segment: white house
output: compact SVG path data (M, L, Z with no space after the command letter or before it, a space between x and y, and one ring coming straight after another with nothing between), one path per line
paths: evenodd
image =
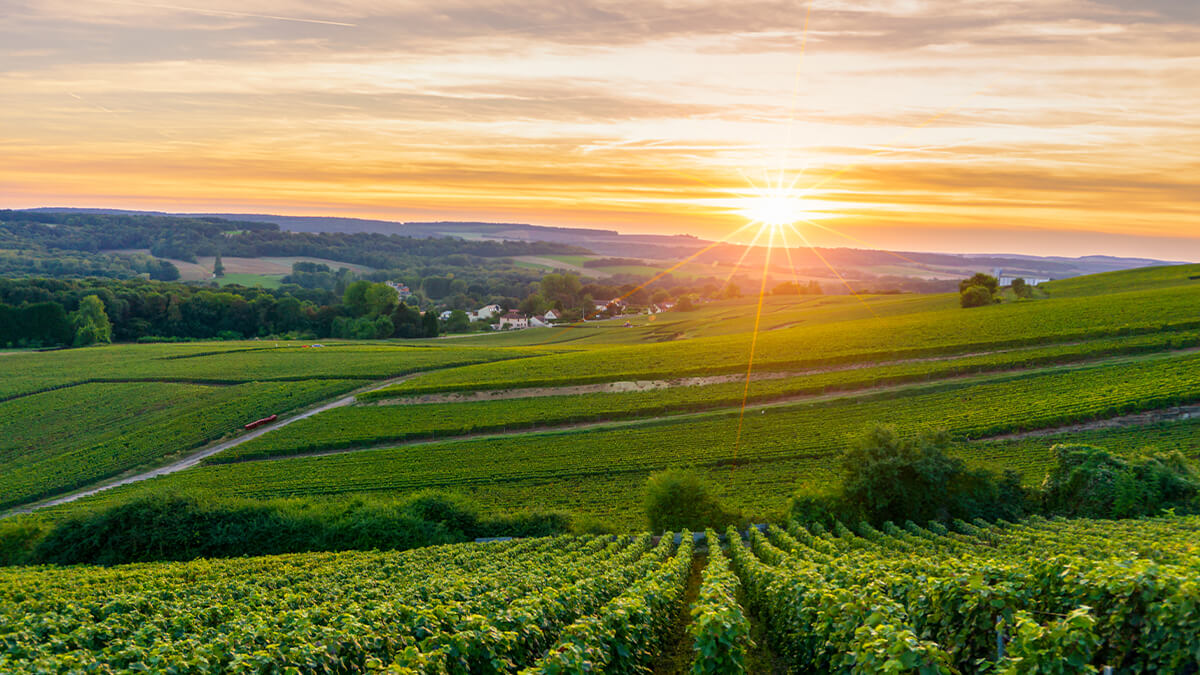
M502 308L498 305L494 304L486 305L475 312L476 318L485 320L490 319L498 315L502 312Z
M1036 286L1045 282L1051 281L1051 278L1034 277L1030 276L1010 274L1006 275L998 268L993 270L1000 286L1011 286L1016 279L1023 279L1025 283L1032 286Z
M439 316L440 321L448 321L451 315L451 310L444 310Z
M543 315L543 319L547 321L555 321L561 318L558 312L554 309L550 309Z
M529 327L551 327L551 324L545 315L536 315L528 318Z
M516 310L510 310L499 318L499 329L503 330L508 329L524 329L529 327L529 320L526 315Z

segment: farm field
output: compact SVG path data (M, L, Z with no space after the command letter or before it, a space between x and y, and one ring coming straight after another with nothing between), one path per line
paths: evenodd
M481 494L495 488L513 499L502 507L564 505L555 490L577 495L573 482L603 477L622 487L580 502L575 510L599 517L621 516L620 522L635 528L639 486L649 472L671 466L708 466L721 481L746 473L762 486L754 490L727 490L734 505L751 509L773 502L778 511L801 482L828 483L837 453L860 431L881 419L907 433L943 428L959 441L1173 406L1200 398L1200 355L1188 354L1117 364L1011 377L999 381L916 388L893 396L870 396L774 406L752 411L746 417L740 443L737 438L737 410L581 429L439 442L311 457L204 466L120 489L80 502L79 507L153 493L196 493L260 498L301 495L331 495L364 492L404 493L426 488L476 489ZM982 465L1026 472L1031 483L1040 480L1051 444L1045 443L1025 454L994 453ZM548 482L553 488L523 495L520 486ZM486 403L501 405L537 402L540 398ZM430 424L446 418L427 414ZM436 404L409 407L419 412ZM254 442L272 442L268 433ZM546 504L537 499L540 495L553 496ZM585 501L594 504L597 511L586 510ZM477 407L485 404L445 404Z
M959 309L954 296L767 297L751 383L744 380L755 303L750 299L717 301L690 312L636 318L628 329L608 320L571 327L397 343L333 342L320 348L284 341L134 345L5 356L12 367L0 381L0 411L15 421L42 416L45 434L16 426L0 450L7 507L17 506L172 458L223 438L236 439L242 423L272 413L289 413L358 390L360 404L337 407L274 429L207 458L206 464L114 489L49 510L50 518L158 493L241 497L402 495L428 488L457 490L500 512L543 507L602 519L622 529L638 529L640 494L649 472L690 465L712 480L715 491L751 517L778 514L797 490L822 489L835 481L834 460L851 438L875 424L889 423L908 435L941 428L958 442L955 452L977 467L1018 470L1026 484L1038 484L1046 469L1051 441L1038 438L983 442L1008 433L1059 429L1082 423L1200 401L1200 315L1196 287L1181 282L1200 268L1194 265L1123 273L1059 298L1051 283L1044 298L968 310ZM1119 441L1121 452L1138 451L1137 431ZM79 408L88 408L86 425L65 424ZM1189 430L1188 421L1151 420ZM586 388L616 383L617 391ZM743 397L750 408L740 421Z
M795 524L742 534L730 529L723 542L711 529L704 537L632 535L613 537L570 536L432 547L403 552L351 552L99 567L0 568L0 621L12 628L0 667L7 672L55 672L68 669L165 670L280 669L409 673L519 672L529 675L584 671L621 672L647 670L678 642L684 660L702 672L741 672L748 663L752 625L759 624L770 649L790 669L832 672L844 657L873 671L894 659L915 671L962 673L1068 661L1082 667L1112 666L1119 672L1184 672L1195 660L1195 620L1188 601L1197 576L1193 547L1200 519L1176 516L1130 521L1036 519L1001 525L954 523L952 528L886 524L881 530L865 524L808 529ZM995 650L998 631L1006 649L1003 657Z
M132 469L156 463L239 432L244 423L272 414L282 415L335 398L362 387L425 369L531 355L531 350L463 347L341 343L316 348L284 343L249 342L124 345L57 352L24 352L7 355L5 375L0 381L0 507L10 507L94 483Z
M923 362L887 367L858 369L755 382L748 391L741 381L707 386L667 386L644 392L555 395L552 389L532 392L535 396L486 401L422 403L345 407L325 412L267 436L261 437L209 460L216 462L376 445L413 439L431 438L652 416L659 417L691 411L738 407L745 392L751 404L785 403L791 397L817 397L848 391L901 385L957 377L979 371L1003 370L1037 363L1042 359L1068 359L1089 353L1084 349L1044 350L1040 353L1017 352L942 362ZM1106 359L1092 365L1105 377L1116 369L1141 363L1145 357ZM1162 347L1159 340L1139 340L1127 347L1134 349ZM359 399L373 400L391 392L387 388L362 394ZM1150 408L1162 405L1138 393L1127 405L1143 400ZM970 383L1013 376L970 377ZM1190 371L1197 362L1184 358L1182 372ZM955 379L947 379L946 386L966 386ZM1106 343L1099 346L1099 351L1122 347ZM1160 372L1152 369L1146 377L1159 378ZM1043 372L1033 368L1023 368L1020 373ZM1191 391L1192 384L1184 383L1184 392ZM1195 337L1187 337L1183 344L1191 344ZM1029 422L1039 424L1036 413ZM902 386L895 395L904 395Z

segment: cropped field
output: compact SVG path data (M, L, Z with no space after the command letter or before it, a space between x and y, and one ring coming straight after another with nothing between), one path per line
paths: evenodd
M887 663L907 664L904 672L1092 672L1109 665L1117 672L1188 672L1197 666L1198 620L1194 611L1197 576L1194 541L1200 522L1195 518L1127 521L1042 521L1006 526L956 524L955 531L886 525L883 532L865 525L832 533L793 526L786 532L774 527L768 536L752 530L749 547L731 535L729 556L746 592L746 604L761 618L772 646L790 665L819 672L837 671L847 654L867 672L887 672Z
M834 457L854 437L877 422L890 423L907 433L943 428L961 441L1016 431L1049 427L1200 400L1200 354L1156 357L1143 362L1014 376L994 382L931 385L889 397L856 397L822 402L781 405L749 412L738 443L736 410L554 433L532 433L345 453L321 457L284 459L199 467L83 501L82 506L156 492L198 491L206 494L257 497L410 491L434 486L485 494L492 488L514 497L507 507L563 506L579 496L570 483L600 477L615 479L622 487L579 501L579 511L600 516L617 516L625 524L636 514L641 485L649 472L670 466L700 466L734 475L748 472L763 484L754 490L730 491L734 505L750 508L773 503L779 510L790 494L807 481L810 487L830 480ZM984 466L1030 471L1039 481L1048 455L1046 442L1040 452L1027 455L993 452ZM540 483L552 484L554 489L529 491L523 501L514 485L528 486ZM556 490L565 490L566 498L541 502ZM439 424L439 417L430 416L428 424Z
M838 311L858 311L856 318L795 326L761 333L757 342L755 365L760 372L805 368L824 365L971 352L1200 328L1195 288L1171 287L1106 295L1049 299L964 310L954 306L928 310L930 300L894 301L896 306L925 311L860 318L863 311L844 304L837 305ZM594 349L543 356L531 362L479 365L412 379L396 390L414 393L543 386L719 374L743 371L749 355L748 331L753 327L743 323L739 334ZM753 320L744 307L722 322L729 325ZM561 332L564 340L574 329L544 329L527 333ZM777 321L776 314L764 315L763 321ZM933 296L941 304L946 296Z
M742 381L706 386L679 386L645 392L579 394L454 403L416 403L340 408L326 412L211 458L210 463L384 444L390 442L559 425L663 415L739 406L745 390ZM1083 358L1116 350L1138 351L1160 349L1168 345L1191 345L1198 340L1194 334L1177 343L1174 337L1133 340L1128 344L1104 341L1100 344L1003 353L946 361L928 361L873 368L857 368L753 383L746 399L753 404L802 396L815 396L868 388L929 381L1022 367L1022 373L1039 364ZM368 400L392 393L390 388L359 396ZM1133 360L1113 360L1108 367L1123 366Z
M840 672L845 658L869 672L1017 672L1038 665L1047 673L1069 662L1077 673L1112 665L1118 672L1189 672L1197 660L1195 535L1200 532L1200 519L1193 516L1120 521L1032 521L995 525L955 522L952 527L836 525L834 530L770 527L767 533L728 531L725 546L711 530L704 539L709 554L699 559L691 533L674 536L560 537L430 547L398 553L303 554L181 563L0 569L0 624L9 627L0 667L5 672L123 671L479 673L647 672L680 639L695 673L728 673L746 670L753 622L786 667L803 672Z
M0 671L53 672L78 669L157 670L221 672L270 671L365 672L394 668L396 672L511 672L540 663L587 634L590 621L634 600L657 612L679 604L693 555L690 536L677 548L668 537L655 547L647 535L617 539L564 537L478 545L441 546L401 553L314 554L176 564L145 564L110 569L9 569L0 571L0 622L11 628ZM656 653L655 630L632 632L620 659L647 661Z
M247 422L275 413L301 408L353 390L363 383L357 380L316 380L280 383L262 382L227 386L163 383L113 383L89 384L17 399L0 405L0 507L11 506L88 484L228 436Z
M521 349L345 343L333 343L324 347L302 347L297 343L247 342L126 345L52 352L24 352L5 356L6 374L0 378L0 507L12 506L72 489L168 458L236 433L247 422L272 414L282 414L329 400L369 384L421 370L527 356L541 352Z

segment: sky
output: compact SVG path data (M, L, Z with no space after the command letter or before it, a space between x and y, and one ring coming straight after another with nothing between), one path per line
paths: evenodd
M745 222L743 199L770 184L795 185L807 220L798 226L812 244L913 250L1078 255L1103 254L1200 261L1200 3L1195 0L611 0L440 0L87 0L0 0L0 208L60 206L369 217L393 220L476 220L609 228L629 232L725 237Z

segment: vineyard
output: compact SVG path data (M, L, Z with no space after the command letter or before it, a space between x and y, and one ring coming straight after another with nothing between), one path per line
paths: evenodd
M798 672L862 673L1085 672L1193 672L1200 663L1200 625L1195 610L1200 571L1195 553L1200 518L1164 517L1136 521L1044 520L994 524L956 522L951 526L846 525L750 529L748 538L730 529L723 543L711 529L703 538L670 535L574 536L431 547L398 553L300 554L270 557L98 567L0 568L0 672L168 672L519 673L648 672L680 640L694 673L741 673L764 650ZM699 585L687 607L689 576ZM750 638L757 623L764 645Z
M957 308L930 309L924 304L897 306L914 311L892 315L858 310L858 317L827 322L804 320L798 326L763 332L758 340L755 361L760 372L808 368L817 366L997 350L1006 348L1195 329L1200 326L1195 287L1182 286L980 308L978 312L963 312ZM668 342L591 349L541 356L535 363L515 362L468 366L441 373L414 378L396 388L395 392L418 393L576 384L732 373L744 369L748 352L744 312L724 320L727 325L740 326L741 333Z
M842 400L768 408L746 415L736 471L730 469L737 410L692 417L560 432L474 439L311 457L204 466L96 497L116 500L147 491L202 490L209 493L259 497L335 494L365 491L409 491L430 487L505 489L510 482L554 481L549 507L579 498L570 482L596 476L619 482L613 474L637 474L642 481L649 470L684 464L724 468L722 476L749 472L762 481L762 490L734 490L732 498L773 499L781 505L802 480L827 480L837 451L864 428L883 420L908 433L942 427L961 440L1104 417L1195 400L1200 391L1200 355L1189 354L1124 364L1016 377L1003 381L911 392L901 396ZM987 450L992 465L1020 470L1028 461L1030 481L1042 478L1036 471L1049 457L1049 443L1024 445L1025 455ZM636 481L629 492L603 492L593 498L605 512L636 501ZM522 403L539 399L487 403Z
M749 545L731 536L730 552L734 568L745 586L747 607L762 618L773 646L792 664L825 672L1094 672L1107 665L1119 672L1194 672L1200 664L1200 620L1195 613L1198 575L1194 543L1200 519L1182 518L1135 522L1042 521L1013 525L955 523L955 528L886 525L881 531L862 524L855 531L837 523L834 532L792 524L786 531L772 527L766 535L752 530Z
M747 392L740 381L714 385L667 387L646 392L581 394L551 396L549 391L534 397L474 402L381 405L337 408L210 458L210 464L354 447L367 447L402 441L591 422L653 417L739 406L745 393L750 404L785 402L791 398L814 397L841 392L947 380L946 387L963 387L966 383L952 380L981 372L1016 368L1024 375L1035 374L1042 355L1016 352L945 361L929 361L874 368L867 367L755 382ZM1138 340L1121 348L1158 351L1166 345L1190 347L1200 336L1191 334L1164 339ZM1144 396L1150 392L1135 388L1124 393L1132 401L1142 401L1150 408L1162 406L1160 400ZM1178 382L1183 400L1200 393L1193 380ZM1137 364L1132 360L1100 363L1109 372ZM1031 416L1028 421L1033 427L1051 424L1056 420ZM1050 358L1063 359L1063 350L1052 349ZM1073 353L1095 354L1078 345L1072 348ZM1156 370L1144 376L1153 379L1162 374ZM1089 385L1072 383L1067 386L1082 388ZM359 396L372 399L373 391ZM1131 413L1139 405L1132 402ZM983 377L970 382L983 383Z
M124 345L59 352L25 352L3 356L9 369L0 380L0 508L20 504L88 485L141 466L151 465L241 432L246 422L273 414L283 415L344 395L371 383L422 370L541 354L527 349L336 344L318 348L241 342L196 344Z

